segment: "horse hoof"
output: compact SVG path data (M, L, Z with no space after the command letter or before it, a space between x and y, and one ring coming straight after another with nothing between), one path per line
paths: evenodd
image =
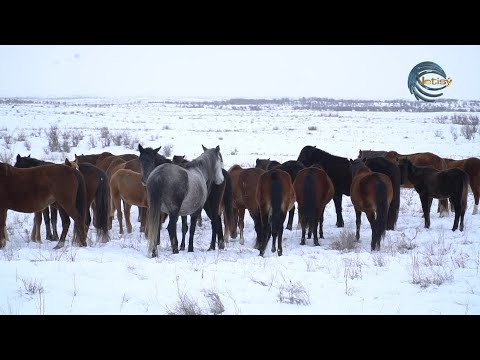
M215 250L215 247L210 246L208 249L208 251L210 251Z
M219 249L222 250L226 249L225 248L225 243L223 242L222 241L219 245Z
M300 244L301 245L305 245L306 244L305 241L301 241Z
M291 230L292 230L292 225L288 225L287 224L286 229Z
M314 246L320 246L319 242L314 242Z
M282 256L282 250L278 250L277 254L279 255L277 256Z
M340 228L340 227L344 227L344 223L342 222L338 222L337 221L336 226Z

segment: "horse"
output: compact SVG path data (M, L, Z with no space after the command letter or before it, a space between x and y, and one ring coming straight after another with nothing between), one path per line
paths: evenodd
M222 173L224 177L225 181L218 185L212 183L207 186L209 188L207 199L203 207L212 224L212 236L210 245L208 250L215 250L217 241L218 239L219 248L224 250L225 242L225 236L222 229L221 215L223 212L225 228L230 228L233 217L233 200L232 185L230 176L226 170L222 168ZM182 241L180 249L184 251L185 243L185 237L188 227L186 217L182 217ZM185 156L174 155L171 162L183 167L191 161L185 159ZM197 219L197 225L202 226L201 215Z
M157 256L157 247L160 242L160 235L161 225L160 218L161 212L168 213L169 219L168 230L173 254L179 253L176 229L176 224L179 216L191 215L191 221L188 251L193 253L193 238L197 220L208 197L208 185L212 182L219 186L224 181L223 170L223 159L219 147L208 149L202 145L203 153L199 156L182 167L174 164L164 164L157 167L150 161L143 161L141 151L140 157L142 172L142 183L146 186L149 209L147 218L149 243L147 255Z
M287 212L293 207L296 200L295 193L290 176L287 172L277 169L272 169L262 174L259 178L256 190L256 200L259 212L260 223L256 225L260 229L258 238L259 246L259 255L263 257L271 235L272 237L272 243L271 252L277 251L278 256L281 256L283 252L282 244L283 226ZM278 250L276 250L276 244L278 238Z
M109 225L108 220L110 201L110 187L108 182L108 178L104 171L89 163L84 163L78 164L74 161L65 160L65 165L69 166L78 170L83 175L86 188L86 200L87 204L86 223L88 229L92 221L91 222L90 208L92 209L93 215L93 225L96 230L97 240L101 243L105 243L109 241Z
M386 230L394 230L397 222L398 218L400 203L400 185L402 181L401 173L399 167L395 164L383 157L373 157L369 158L363 158L364 163L369 167L372 171L382 173L390 177L393 189L393 198L388 211L387 225Z
M267 171L268 170L272 169L272 168L281 164L278 161L274 160L270 160L270 158L266 159L261 159L257 158L256 161L256 168L260 168Z
M364 160L376 157L385 157L385 156L387 153L387 151L383 151L365 150L359 150L359 153L357 158Z
M356 240L359 241L360 237L361 213L364 211L371 226L372 235L371 246L371 251L380 250L380 242L385 236L387 224L388 211L393 198L393 187L389 176L379 172L374 172L364 163L362 159L350 159L352 176L351 193L350 197L356 213Z
M75 154L75 161L78 165L85 162L90 163L93 165L98 165L96 164L100 162L105 158L111 156L113 156L113 154L109 152L103 152L99 154L91 154L85 155L83 154L79 155Z
M463 232L464 224L464 217L467 205L469 181L468 175L464 170L455 167L450 169L439 171L430 166L416 166L407 158L399 159L399 166L404 167L410 182L412 183L420 198L425 221L425 228L430 228L430 209L433 198L440 199L449 199L454 208L455 216L452 231L459 229Z
M270 164L268 167L268 170L273 169L279 169L285 171L291 176L292 185L297 175L299 171L306 167L300 162L295 160L290 160L278 165L274 165ZM285 229L292 230L293 225L293 221L295 210L295 206L289 211L288 221Z
M334 191L333 183L324 170L314 166L310 167L304 168L299 171L293 183L298 210L299 222L302 228L302 235L300 244L305 246L305 238L307 227L309 230L309 239L313 232L314 238L314 245L319 246L317 231L318 227L320 238L324 238L323 233L323 229L324 211L327 204L333 199Z
M41 223L41 219L42 213L46 231L46 239L54 241L59 240L59 237L57 231L57 208L55 203L44 209L38 215L36 212L34 223L30 237L32 241L40 241L40 228L37 229L37 224ZM50 164L54 163L31 158L30 155L25 157L19 156L21 155L17 153L16 162L13 167L22 168L26 168L43 165Z
M0 163L0 248L5 247L6 243L5 239L6 213L8 209L26 213L38 212L55 202L67 213L68 225L64 227L58 243L53 249L58 249L64 246L69 223L69 215L74 221L74 237L71 244L82 246L87 246L85 221L86 215L86 192L84 179L82 174L76 170L61 164L51 164L29 168L17 168L5 163Z
M260 168L243 168L239 165L234 165L227 171L231 179L233 198L233 219L229 227L225 224L226 233L225 237L228 241L228 233L234 240L237 236L237 227L239 228L240 238L239 243L244 246L244 222L245 210L247 209L254 222L257 235L255 246L255 248L258 248L258 231L257 222L259 225L259 214L256 199L256 190L259 178L266 171ZM227 227L229 231L227 233Z
M146 190L141 181L142 174L131 170L123 169L119 169L110 177L110 189L111 195L110 218L112 218L116 209L120 230L120 234L123 234L123 228L121 202L123 199L124 207L124 212L127 231L128 233L132 233L132 225L130 219L130 210L132 205L136 205L140 208L144 209L148 208L147 195ZM140 232L145 232L146 220L146 211L142 211L141 218Z
M480 197L480 159L475 157L471 157L466 159L461 160L445 159L447 163L447 168L452 168L457 167L462 169L468 174L470 186L472 190L474 198L474 206L472 214L474 215L478 213L478 208Z
M318 149L314 146L306 145L301 151L297 160L302 163L305 167L309 167L316 163L320 165L325 171L332 181L334 186L335 191L333 199L335 206L337 218L336 225L338 227L344 227L344 221L342 215L342 195L350 196L350 192L352 177L349 159L329 154L328 152Z
M385 158L397 164L400 159L407 158L411 161L413 165L420 166L432 166L436 170L443 170L447 169L447 164L445 160L439 156L430 152L424 152L409 154L400 154L395 151L390 151L385 154ZM437 212L439 212L441 217L447 216L449 212L448 205L448 199L440 199L438 205ZM400 186L407 188L413 188L414 186L406 177Z

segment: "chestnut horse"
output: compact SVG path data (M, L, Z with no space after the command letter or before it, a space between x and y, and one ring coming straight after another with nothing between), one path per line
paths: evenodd
M372 234L371 247L371 251L380 250L380 241L385 235L387 224L388 211L393 198L393 189L391 181L389 177L382 173L372 171L368 166L366 166L362 159L350 159L352 178L350 197L356 213L356 238L358 242L360 238L361 212L365 212L371 227Z
M6 243L5 235L6 215L8 209L26 213L38 212L55 202L70 216L74 221L74 237L71 244L82 246L87 246L85 221L86 215L86 193L83 175L73 168L60 164L52 164L27 168L17 168L5 163L0 163L0 248L5 247ZM63 230L58 243L53 249L58 249L64 246L68 229L67 225Z
M421 201L425 222L425 228L430 228L430 209L433 198L440 199L449 199L454 208L455 216L452 231L454 231L458 228L463 232L464 224L464 217L467 205L468 190L469 182L468 174L464 170L455 167L447 170L438 171L429 166L416 166L408 159L401 159L399 162L399 167L404 168L409 180L413 184L415 189L419 195Z
M141 219L140 232L145 232L146 225L147 211L145 211L148 207L147 195L146 190L141 181L142 174L131 170L124 169L120 169L113 174L110 179L111 204L110 211L110 217L112 218L116 209L117 213L117 217L120 229L120 234L123 234L123 228L121 202L123 199L124 207L124 215L126 224L127 232L132 233L132 225L130 219L130 214L131 206L135 205L145 210L141 214Z
M278 249L277 253L280 257L283 252L282 244L283 224L285 220L287 212L293 207L296 200L295 193L290 176L287 172L277 169L273 169L262 174L259 179L256 190L256 199L260 217L259 232L258 236L260 256L263 256L271 235L272 237L272 244L271 251L275 253L277 238L278 240Z
M257 223L260 221L256 199L256 190L259 177L266 171L260 168L243 168L238 165L233 165L228 171L232 183L233 211L232 220L229 227L225 222L225 229L230 230L225 232L225 239L228 239L228 235L235 240L237 236L237 228L239 228L240 238L239 243L244 246L244 222L245 210L247 209L254 222L256 232L257 230ZM255 244L255 248L258 248L258 231Z
M480 159L475 157L471 157L466 159L461 160L445 159L447 163L447 168L453 168L457 167L463 170L468 174L470 186L472 190L474 198L474 202L473 215L478 214L478 208L480 197Z
M309 230L309 239L313 232L314 238L314 245L319 246L318 237L319 232L320 238L324 238L323 233L323 229L324 211L327 204L333 199L334 191L333 183L324 170L313 166L299 171L293 183L298 209L299 222L302 228L302 235L300 244L305 246L305 238L307 227ZM317 230L319 226L319 231Z

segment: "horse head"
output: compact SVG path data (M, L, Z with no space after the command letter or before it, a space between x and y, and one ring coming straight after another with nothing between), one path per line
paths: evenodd
M139 159L140 163L142 177L141 180L142 184L145 186L148 178L150 174L155 168L155 163L156 155L161 147L154 149L150 148L152 147L144 148L140 145L142 144L138 144L138 149L140 153Z

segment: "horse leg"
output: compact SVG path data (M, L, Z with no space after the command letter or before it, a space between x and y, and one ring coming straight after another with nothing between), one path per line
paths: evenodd
M359 211L356 209L355 208L356 220L356 239L358 242L360 238L360 234L361 216L361 211Z
M41 238L40 231L42 220L42 211L39 211L35 213L34 218L34 227L35 231L34 238L34 242L42 243Z
M170 212L169 217L170 217L168 227L167 227L170 239L173 254L177 254L179 252L178 247L178 242L176 232L176 224L178 220L179 214L178 216L178 212L172 213L174 212Z
M318 222L319 230L319 237L323 239L324 239L323 228L324 214L325 206L324 208L320 210L320 214Z
M35 242L36 238L35 239L36 229L36 222L35 220L37 215L36 214L35 212L34 216L34 220L33 225L30 236L30 240Z
M370 211L372 212L366 212L366 215L368 220L370 224L372 234L371 241L371 251L379 250L379 234L377 233L377 229L375 215L375 211Z
M6 245L7 236L6 225L7 209L0 209L0 249L4 248Z
M314 242L314 246L320 246L318 239L318 224L319 226L318 220L316 220L314 221L313 230ZM322 234L323 236L323 233Z
M236 239L237 235L237 229L239 222L239 210L235 205L232 210L232 218L233 216L231 227L232 228L228 229L230 236L232 239ZM227 229L225 224L225 232L227 232ZM227 239L226 235L225 238Z
M277 239L278 243L278 250L277 252L278 256L282 256L283 252L282 242L283 230L283 221L281 221L281 225L279 229L278 230L278 235ZM285 219L286 215L285 213L285 217L284 215L283 220Z
M460 221L461 209L461 200L460 198L456 198L451 201L453 204L455 213L454 222L452 229L452 231L454 231L458 229L459 219ZM463 226L461 226L461 231L463 231Z
M123 216L121 206L121 199L119 195L117 194L112 194L113 210L112 208L111 217L108 219L112 222L113 218L115 210L116 210L118 223L119 223L119 233L123 235Z
M193 244L193 240L196 226L198 221L198 218L199 216L200 218L202 209L199 210L191 215L191 222L189 235L189 239L188 252L192 252L194 251Z
M293 206L291 210L289 212L288 220L286 228L289 230L292 230L294 216L295 210L295 206Z
M300 245L305 245L306 243L306 238L305 240L307 229L307 225L303 222L305 221L300 221L302 229L302 232Z
M58 244L53 248L55 249L59 249L63 247L64 247L65 243L66 235L67 235L70 224L70 218L69 216L63 208L58 208L59 212L62 223L62 231ZM75 242L76 238L75 231L72 240L72 244Z
M124 202L124 214L127 231L127 233L132 233L132 226L130 218L131 210L132 205L127 203L128 202Z
M51 232L50 214L50 210L48 206L42 211L43 213L43 217L46 229L46 239L49 240L53 240L52 231Z
M141 223L142 223L143 214L144 210L144 208L140 206L138 206L138 212L137 221Z
M438 216L443 217L448 216L449 214L448 199L443 199L438 201L438 207L437 212L438 212L441 214Z
M147 209L143 207L140 207L141 211L140 232L146 233L146 222L147 216L146 218Z
M474 205L472 215L474 215L478 214L478 209L480 198L480 185L477 189L473 189L472 187L472 191L474 196Z
M182 240L180 248L181 252L185 250L185 242L186 234L188 231L188 227L187 216L183 216L181 217L182 223Z
M239 208L238 211L238 223L240 234L240 239L239 241L240 245L244 245L244 222L245 212L245 208Z
M420 198L425 221L425 228L430 228L430 211L432 202L432 198L430 198L426 196L421 196Z
M344 227L344 223L342 215L342 204L341 206L342 198L342 193L335 193L333 198L335 206L337 217L336 227Z
M56 205L50 205L50 212L51 222L53 237L52 241L57 241L59 240L59 236L57 231L58 215L58 209Z

